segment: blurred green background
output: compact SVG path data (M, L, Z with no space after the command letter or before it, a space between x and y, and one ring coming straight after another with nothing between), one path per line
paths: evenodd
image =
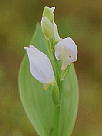
M37 136L32 126L25 113L22 105L20 101L18 87L18 73L21 61L24 55L24 51L23 47L28 45L31 39L34 32L36 23L40 21L42 15L43 9L46 5L51 7L54 6L56 7L55 14L56 21L61 37L65 37L70 36L75 41L78 46L78 60L75 64L76 71L78 76L80 93L79 107L78 116L74 130L72 136L102 136L102 0L84 0L86 1L78 0L71 0L73 1L65 0L4 0L0 0L0 136Z

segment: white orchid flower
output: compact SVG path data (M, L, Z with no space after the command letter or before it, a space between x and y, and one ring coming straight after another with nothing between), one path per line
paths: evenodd
M77 47L74 41L69 37L67 38L66 38L62 40L55 45L55 56L57 60L62 60L62 65L61 70L65 70L67 67L69 65L73 62L77 60Z
M32 45L28 46L30 47L24 47L24 48L27 52L28 57L30 64L30 71L33 77L39 81L40 82L45 84L46 83L52 83L54 80L54 74L52 66L50 61L47 55L46 55L42 52L36 48Z

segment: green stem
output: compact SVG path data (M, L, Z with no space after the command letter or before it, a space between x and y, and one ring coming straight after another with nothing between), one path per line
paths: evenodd
M57 61L54 54L54 47L53 43L54 45L53 40L51 43L49 40L49 44L48 47L50 59L52 64L55 76L55 79L57 83L57 84L59 88L60 82L60 77L59 74L60 76L59 72L60 70L58 66Z
M54 72L55 78L55 82L52 89L52 98L55 105L55 117L54 121L55 120L54 124L55 126L55 130L52 136L58 136L59 121L60 115L60 106L61 96L62 90L63 80L64 80L67 73L68 71L69 73L70 66L70 64L66 70L62 71L60 69L58 66L58 62L55 57L54 52L54 45L53 45L54 43L50 41L48 41L48 47L49 55L51 62Z
M69 64L68 68L67 68L63 71L61 73L61 80L63 81L64 80L67 73L69 72L71 64L70 66Z
M53 41L51 42L52 41L48 41L48 47L49 55L53 69L54 70L55 80L56 80L53 86L51 87L53 87L52 90L52 96L55 106L55 119L53 120L55 120L54 124L55 126L55 130L52 136L58 136L58 132L59 120L60 106L60 92L59 91L60 87L59 89L60 85L60 80L59 73L58 68L59 70L57 63L57 62L54 55L54 48L52 47L54 47L53 43L54 45Z

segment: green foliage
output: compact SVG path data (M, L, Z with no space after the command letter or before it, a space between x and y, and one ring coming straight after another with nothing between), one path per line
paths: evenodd
M71 66L68 73L67 74L62 86L61 91L62 91L61 100L60 118L59 119L59 131L58 136L70 136L72 132L75 122L77 113L78 99L78 87L76 75L74 68L74 67L72 64Z
M55 105L52 98L52 87L49 87L46 91L43 86L43 85L31 76L29 69L29 62L27 57L26 54L21 65L19 76L19 87L21 100L28 117L39 135L42 136L70 136L72 132L75 122L77 112L78 98L78 91L76 75L74 70L74 66L72 64L69 71L67 74L65 79L62 84L60 101L60 105L58 106ZM31 43L32 44L45 53L48 54L47 51L47 43L43 36L41 29L39 25L37 25L35 33Z

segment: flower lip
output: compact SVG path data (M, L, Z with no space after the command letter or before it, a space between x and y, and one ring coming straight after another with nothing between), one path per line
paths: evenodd
M54 82L54 74L52 66L50 61L47 55L46 55L42 52L36 48L32 45L28 46L30 47L24 47L24 48L27 52L28 57L30 64L30 72L34 78L38 80L40 82L45 84Z

